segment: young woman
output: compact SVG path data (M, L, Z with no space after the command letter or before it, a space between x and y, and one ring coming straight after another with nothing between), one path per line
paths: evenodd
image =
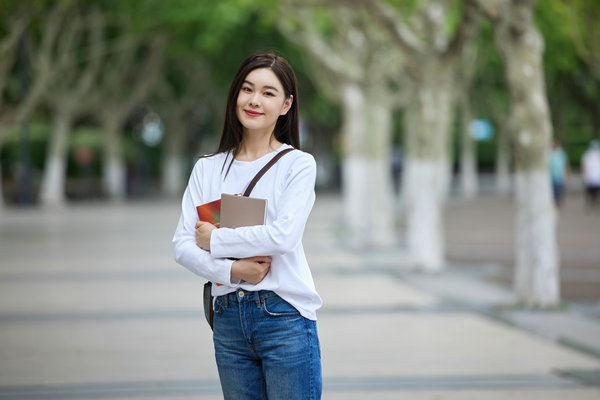
M220 145L215 155L200 158L194 167L182 201L182 212L173 241L175 260L193 272L213 282L214 309L215 313L213 339L219 375L225 399L319 399L322 389L320 351L316 327L316 310L323 304L316 291L301 241L305 225L315 199L316 164L312 156L299 150L297 82L293 70L284 58L268 53L252 55L242 63L230 87ZM252 192L252 197L267 199L266 225L229 229L198 221L196 206L219 199L222 193L241 194L259 170L279 152L292 147L296 149L285 155L260 179Z

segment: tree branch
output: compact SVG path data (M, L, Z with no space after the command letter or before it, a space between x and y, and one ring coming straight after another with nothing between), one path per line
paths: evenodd
M53 80L52 88L46 93L47 100L50 104L63 109L64 113L66 109L76 113L85 109L84 99L89 93L97 79L104 51L104 25L99 10L95 9L86 14L78 12L69 21L77 20L77 23L69 22L69 26L61 37L60 44L58 50L59 68L65 78Z
M593 6L588 11L583 6L578 10L578 3L568 2L565 6L569 20L569 25L572 26L572 39L577 52L587 65L593 76L600 81L600 43L598 39L600 36L597 32L597 15L592 14ZM589 40L588 43L584 40L584 30L586 35ZM581 23L584 27L579 27Z
M405 71L413 78L419 77L419 66L418 59L420 54L422 54L424 45L406 24L402 22L397 10L379 0L287 0L287 4L307 7L312 6L320 6L329 7L338 6L347 8L351 7L356 10L361 9L365 10L369 15L375 19L388 34L398 49L404 54L403 59L406 65Z
M451 40L449 45L443 56L446 59L458 57L467 42L472 39L476 32L481 19L481 12L475 0L464 0L462 4L462 18L457 31Z
M89 63L86 69L82 75L77 86L76 93L77 98L81 98L88 93L94 84L99 73L102 62L102 58L105 52L104 39L104 19L99 9L94 8L88 17L89 21Z
M390 6L381 2L380 0L352 0L352 2L365 9L372 16L381 23L382 27L390 34L392 39L401 52L404 53L404 59L406 63L406 71L413 77L417 77L420 73L417 61L419 55L423 50L423 45L414 34L405 24L401 23L401 19L396 10Z
M41 34L41 44L39 49L35 49L35 42L31 40L29 52L31 63L31 74L33 83L28 89L27 96L19 105L15 115L16 123L19 124L26 120L31 115L46 91L49 83L59 69L55 59L53 50L57 42L61 26L63 24L66 13L65 8L60 4L53 7L43 20L43 28Z
M9 80L10 72L14 65L16 58L19 40L27 25L29 19L24 14L12 20L8 33L0 42L0 115L3 110L3 97L4 91Z
M341 75L353 80L358 78L362 75L362 71L357 67L358 63L348 63L347 60L339 56L340 52L339 48L332 48L318 33L313 19L307 10L303 8L297 9L293 9L285 6L280 8L280 12L281 16L278 20L278 26L280 30L287 38L305 49L313 59L318 60L318 63L332 73ZM297 15L299 18L299 23L296 30L291 28L289 22L285 18L286 15Z
M125 53L121 52L117 60L107 59L104 71L111 69L114 73L110 72L101 89L96 90L96 96L89 98L88 107L92 109L100 109L100 113L112 120L123 121L133 112L134 108L141 104L154 87L162 69L164 52L166 48L166 40L162 37L156 36L147 46L147 53L140 61L135 58L136 50ZM135 76L127 94L125 78ZM110 63L115 60L116 66ZM144 45L140 43L140 48Z

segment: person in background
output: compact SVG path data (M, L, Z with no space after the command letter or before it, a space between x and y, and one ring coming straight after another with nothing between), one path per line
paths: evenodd
M596 139L591 141L588 148L584 153L581 160L581 171L586 193L586 204L592 208L598 207L598 197L600 190L600 140Z
M569 172L569 167L568 158L561 144L558 140L554 140L553 147L549 160L549 167L553 193L554 201L557 207L561 206L564 200L566 177Z

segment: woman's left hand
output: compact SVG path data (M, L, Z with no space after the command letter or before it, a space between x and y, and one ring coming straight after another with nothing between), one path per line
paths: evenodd
M213 230L218 228L216 226L208 222L198 221L195 226L196 230L196 242L197 246L203 249L203 250L210 251L210 241L211 235Z

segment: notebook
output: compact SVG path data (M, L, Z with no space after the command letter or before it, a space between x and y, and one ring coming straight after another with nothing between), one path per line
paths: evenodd
M235 228L244 226L265 225L267 200L249 197L225 194L221 194L220 227Z

